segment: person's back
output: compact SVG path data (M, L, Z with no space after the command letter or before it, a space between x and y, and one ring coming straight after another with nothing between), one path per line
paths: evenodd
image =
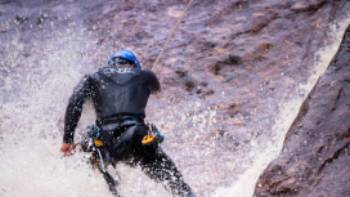
M141 117L145 117L145 108L150 94L159 90L160 86L157 77L150 71L138 71L138 72L121 69L114 67L104 67L90 77L91 83L95 92L92 96L93 101L96 111L97 117L99 120L119 114L128 114L137 115Z
M160 85L158 79L152 71L145 70L141 70L141 65L133 54L128 51L120 53L119 52L112 56L113 61L110 60L107 66L100 69L94 74L85 76L76 87L69 101L66 112L65 119L65 126L64 131L65 133L64 142L69 143L73 140L75 127L76 127L80 117L83 105L86 99L90 99L93 101L96 113L97 120L96 121L97 125L101 126L105 120L108 120L116 116L127 115L131 115L143 119L145 116L145 108L150 94L160 90ZM126 61L119 56L126 56Z
M175 194L183 196L194 196L190 188L183 180L182 176L172 161L162 150L156 141L151 145L143 145L142 140L148 133L148 127L144 122L145 114L145 110L150 94L160 90L160 85L158 80L153 72L143 70L135 55L129 51L121 51L112 55L107 67L103 67L93 74L85 76L76 87L69 101L66 111L63 144L60 150L66 155L71 154L74 140L74 132L81 115L83 104L87 98L92 99L95 109L97 118L96 123L101 130L101 139L105 145L105 148L116 162L122 161L126 158L133 157L133 163L141 165L146 174L152 178L165 184ZM117 191L110 187L111 191Z

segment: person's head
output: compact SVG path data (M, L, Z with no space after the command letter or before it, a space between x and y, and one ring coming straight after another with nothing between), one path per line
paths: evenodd
M108 61L108 65L111 66L115 66L121 68L133 68L138 71L140 71L142 68L140 63L136 56L132 51L128 50L120 50L116 52L113 52Z

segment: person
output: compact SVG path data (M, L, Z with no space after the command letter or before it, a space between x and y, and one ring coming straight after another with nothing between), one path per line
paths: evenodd
M81 115L84 102L88 99L92 100L95 109L96 117L96 125L101 131L101 138L104 144L114 161L118 162L122 161L133 166L140 165L142 170L152 179L163 184L173 195L182 196L195 196L190 187L185 181L173 162L170 158L161 148L158 143L153 143L149 145L142 144L142 139L148 134L148 128L144 121L145 117L145 110L150 94L160 91L160 84L158 79L152 71L148 70L143 70L139 61L134 53L128 50L121 50L113 53L109 60L107 65L91 75L86 75L75 88L67 106L64 121L64 128L63 143L60 149L64 156L68 156L72 154L74 145L74 132Z

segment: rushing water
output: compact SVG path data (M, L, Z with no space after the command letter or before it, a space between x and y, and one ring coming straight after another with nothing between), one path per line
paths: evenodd
M91 170L86 162L85 154L77 152L73 157L63 158L58 151L62 136L62 118L66 104L73 87L84 74L92 72L96 63L103 64L105 56L100 55L106 49L97 49L93 44L96 40L93 35L86 34L85 28L78 25L64 30L53 32L51 36L35 40L29 45L24 45L16 34L9 38L9 42L4 44L5 54L2 54L0 73L2 78L0 89L1 94L0 101L0 160L0 192L1 196L106 196L110 195L103 179L100 174ZM319 52L316 56L318 62L315 66L315 72L309 77L309 81L298 88L299 96L278 102L280 111L273 118L276 123L273 128L272 138L264 143L256 142L252 138L248 151L247 147L233 151L222 146L218 146L218 140L206 132L215 129L216 119L216 109L207 108L199 98L191 98L170 106L161 98L152 98L150 104L150 117L160 128L166 132L167 139L163 145L165 150L170 154L183 173L185 178L200 196L235 196L239 197L252 196L256 180L266 166L281 150L283 138L291 123L297 114L300 106L308 92L312 89L319 76L323 73L339 45L345 27L350 21L345 21L334 29L334 40L332 44ZM121 192L124 196L170 196L163 188L146 177L138 168L134 169L122 164L117 169L122 180L120 188ZM84 114L78 128L77 140L88 124L94 120L93 110L88 103L84 108ZM93 53L97 50L101 50L101 53ZM26 51L30 51L30 56L26 55ZM22 56L28 56L23 62ZM228 139L227 146L231 143ZM254 129L262 125L256 125Z
M62 141L63 117L67 101L74 86L84 74L92 72L95 59L99 59L98 55L90 54L82 54L82 52L97 50L92 45L95 39L86 34L86 30L80 26L75 26L55 33L48 38L37 40L30 44L30 49L20 41L19 36L14 35L4 47L6 53L1 63L4 82L1 87L2 94L1 98L0 128L1 132L0 157L3 162L0 163L0 192L1 196L106 196L110 194L103 179L99 173L91 170L84 153L77 152L74 156L67 158L62 157L59 150ZM154 121L163 128L173 130L179 125L186 127L190 124L196 126L197 131L205 131L210 128L215 111L209 109L202 111L201 103L197 100L186 102L186 106L180 113L176 113L178 106L171 106L157 113L156 117L164 117ZM153 182L143 174L139 168L134 169L122 164L117 167L122 181L120 187L121 193L125 196L169 196L168 192L164 190L162 186ZM77 130L77 141L86 128L94 119L94 114L91 106L88 102L84 107L84 112ZM179 136L175 132L167 134L168 142L164 145L172 151L183 150L176 139L188 138L192 131L188 131ZM23 61L22 54L29 50L33 55ZM176 157L186 156L186 152L181 151ZM192 144L186 144L185 148L190 148ZM175 112L167 115L166 111ZM181 167L181 160L176 161ZM191 174L184 169L184 174ZM175 118L179 121L169 121ZM190 116L190 112L196 114ZM101 64L106 61L102 59ZM200 158L202 154L196 156Z

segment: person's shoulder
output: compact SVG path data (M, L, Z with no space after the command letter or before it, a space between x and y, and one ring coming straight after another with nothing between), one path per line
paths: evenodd
M155 92L160 90L160 85L159 80L156 75L155 73L150 70L143 70L143 75L145 80L149 86L151 91L151 92Z
M141 75L142 75L148 78L149 77L156 77L156 75L153 71L146 69L141 71Z
M106 73L106 69L109 69L106 67L102 67L100 68L99 68L93 72L89 74L85 75L90 79L93 80L97 80L101 78L101 75L104 75Z

